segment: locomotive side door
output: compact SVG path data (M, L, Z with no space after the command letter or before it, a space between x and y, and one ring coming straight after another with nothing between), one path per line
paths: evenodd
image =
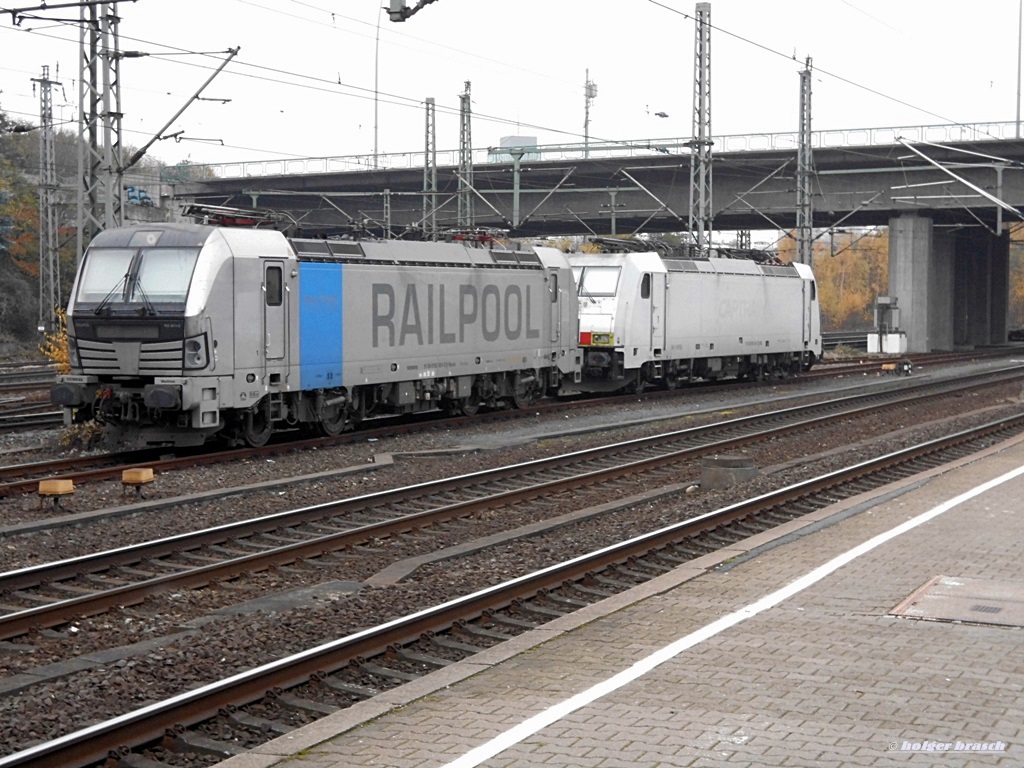
M549 316L548 321L550 325L549 341L553 344L557 345L560 340L561 318L561 296L558 269L548 269L548 280Z
M802 303L803 307L802 318L802 340L805 348L810 344L812 333L812 310L816 296L816 287L814 281L810 280L802 280Z
M666 278L664 273L646 271L642 273L636 307L633 313L632 330L634 336L642 345L645 338L647 342L645 352L638 352L640 358L639 362L644 362L661 356L663 350L665 333L664 326L664 317Z
M651 296L652 276L648 271L633 272L628 285L619 285L618 311L622 313L626 320L622 332L622 341L618 340L620 331L616 331L616 344L625 343L624 354L627 368L635 368L650 360L651 352L650 342L651 336Z
M286 346L286 315L284 269L284 264L279 261L266 261L264 265L263 293L264 303L264 337L265 359L268 364L284 359Z
M579 306L576 285L571 268L562 267L548 270L550 299L550 316L552 327L550 334L552 359L557 361L557 369L563 375L570 374L577 383L580 379L579 322Z
M665 273L654 272L650 274L651 280L651 300L650 304L651 318L651 346L652 352L656 358L661 357L665 347L665 323L664 319L667 289L667 277Z

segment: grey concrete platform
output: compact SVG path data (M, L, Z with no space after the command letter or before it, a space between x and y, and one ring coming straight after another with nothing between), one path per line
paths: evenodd
M352 768L359 765L398 768L507 768L717 766L1024 766L1024 629L986 622L1024 592L1024 439L1006 442L951 469L927 473L830 508L692 564L438 672L221 763L219 768ZM891 612L915 602L908 599L939 576L947 589L963 580L973 590L953 610L953 621L898 617Z

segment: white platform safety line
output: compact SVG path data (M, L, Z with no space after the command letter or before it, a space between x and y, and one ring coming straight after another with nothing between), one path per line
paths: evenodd
M852 561L876 548L971 499L1024 474L1022 466L967 491L845 552L774 592L707 625L673 642L611 677L533 716L451 762L445 764L442 768L473 768L581 708L617 690L687 650L807 589Z

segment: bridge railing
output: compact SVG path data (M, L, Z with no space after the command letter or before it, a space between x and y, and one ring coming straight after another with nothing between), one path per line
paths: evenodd
M423 151L408 152L246 161L211 164L187 164L164 167L161 172L163 183L177 183L221 179L286 175L304 175L423 168ZM848 146L879 146L896 144L899 137L911 141L944 142L981 141L1019 138L1020 127L1015 121L827 130L812 132L812 147L823 149ZM670 155L689 155L689 137L632 139L627 141L554 145L533 145L521 147L523 160L576 160L606 157ZM798 136L797 132L718 135L713 138L715 152L797 150ZM512 147L473 149L473 166L512 162ZM437 152L437 166L459 166L458 149Z

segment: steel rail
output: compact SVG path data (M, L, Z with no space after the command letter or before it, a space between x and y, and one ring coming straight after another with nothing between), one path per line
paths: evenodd
M6 482L0 483L0 498L33 491L40 478L70 471L77 471L84 467L102 466L94 471L98 477L110 477L119 476L122 469L135 467L155 456L155 452L147 449L143 451L91 456L70 457L12 465L0 466L0 478L4 478ZM64 475L78 480L79 475ZM28 478L21 480L12 480L12 478Z
M651 471L711 452L718 452L878 409L877 404L868 404L802 419L808 410L838 408L877 399L884 393L851 396L813 406L799 406L756 416L741 417L721 424L696 427L532 461L306 507L56 562L36 565L0 574L0 594L30 589L123 566L132 566L263 533L320 521L339 513L352 514L411 500L428 498L428 508L383 521L369 524L195 567L169 562L180 571L64 600L55 601L0 616L0 640L19 636L41 627L51 627L117 607L138 604L147 597L180 588L198 588L219 581L343 550L372 538L385 538L495 508ZM480 495L480 488L570 467L574 474ZM897 405L942 396L976 384L959 382L923 385L919 389L941 389L895 400ZM670 450L611 466L587 469L593 462L627 452L633 453L667 445ZM718 432L741 430L739 436L677 448L678 443L699 440ZM471 498L438 505L429 498L453 491L468 491ZM796 416L796 421L753 432L743 430L760 422L776 420ZM1018 371L996 375L994 384L1020 376Z
M999 349L968 353L918 353L880 358L870 358L866 360L827 362L809 371L798 374L798 379L813 379L828 378L863 372L878 372L883 364L908 360L915 366L939 365L976 359L985 359L1004 356L1012 353L1011 349Z
M124 745L140 745L163 736L170 724L189 726L210 718L225 708L242 706L265 696L269 690L290 688L306 682L315 675L333 672L356 658L377 655L397 645L413 642L423 635L447 630L458 622L470 620L593 573L698 534L802 498L819 491L984 437L1024 427L1024 415L1017 415L879 457L684 521L537 571L290 656L21 751L0 759L0 768L49 768L57 764L70 768L85 766L117 753Z
M411 421L376 426L377 419L366 422L364 428L337 436L285 440L257 448L239 448L210 451L208 445L195 448L156 447L94 456L73 457L14 465L0 466L0 498L36 492L39 480L58 475L77 484L119 478L124 470L144 466L151 468L156 472L239 460L244 458L271 456L313 448L331 447L369 439L403 434L439 425L449 428L461 424L480 424L511 419L516 410L503 410L480 414L474 417L444 417L440 411L414 415ZM567 400L556 405L532 406L530 411L585 407L587 401ZM682 394L665 392L656 394Z
M18 412L6 411L0 411L0 430L9 430L14 431L53 427L63 423L62 414L53 411L43 412L29 408L22 408Z
M265 455L277 455L283 452L296 451L309 447L321 447L341 444L355 440L364 440L374 432L361 432L333 438L314 438L255 448L225 449L211 453L202 449L155 447L100 455L72 457L0 467L0 477L6 480L0 483L0 498L35 492L40 479L56 475L80 483L120 478L123 470L144 466L152 468L157 472L215 463L221 463ZM177 455L168 457L169 452Z
M103 455L73 457L14 465L0 466L0 499L37 492L39 481L56 475L79 484L119 478L124 470L144 466L153 468L155 472L230 461L248 457L274 455L308 448L340 445L357 440L399 434L439 424L449 427L465 424L480 424L512 418L521 411L504 410L479 414L474 417L448 417L440 420L441 412L421 414L414 422L377 427L368 422L367 428L335 437L292 440L256 448L228 449L210 452L208 446L193 449L156 447ZM595 400L567 398L556 403L531 406L530 411L553 412L558 410L588 407ZM797 375L794 381L848 374L856 366L847 366L843 371L827 370L813 371ZM645 392L644 397L685 397L686 390L656 391ZM857 369L877 370L877 363L865 363ZM617 399L635 403L636 395L624 395ZM614 398L602 398L601 403L616 402ZM950 356L950 360L962 360L964 356ZM993 354L1007 353L1004 349ZM724 386L735 387L735 382Z
M56 562L42 564L0 574L0 592L24 588L42 580L51 581L67 578L93 570L94 564L119 565L222 542L228 539L321 520L329 513L362 511L369 508L464 488L471 483L481 485L500 481L530 472L541 472L621 453L628 449L641 450L667 443L705 440L710 435L730 431L743 430L765 422L787 418L801 418L814 410L833 411L846 407L845 416L855 415L880 399L894 398L899 404L956 393L961 390L986 385L995 386L1024 376L1024 364L1004 369L968 376L954 381L928 382L901 389L858 394L756 414L591 448L569 453L372 493L337 501L327 502L125 547ZM733 443L718 441L703 446L713 448L729 447ZM796 427L814 424L813 420L797 422Z

